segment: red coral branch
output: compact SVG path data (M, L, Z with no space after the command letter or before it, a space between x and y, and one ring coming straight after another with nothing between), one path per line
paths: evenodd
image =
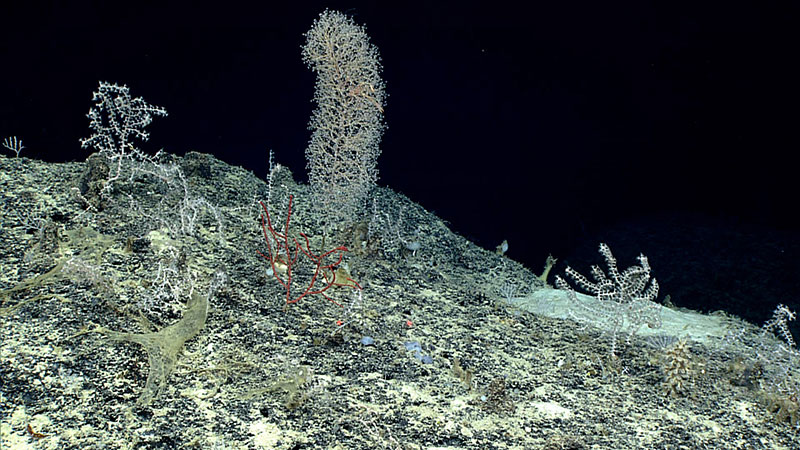
M273 275L286 290L285 305L296 303L305 296L315 295L319 294L338 306L343 306L326 294L327 290L334 286L346 286L361 290L361 286L355 281L348 277L344 277L348 283L341 283L336 281L336 273L339 265L342 261L344 253L348 251L347 247L339 246L316 256L311 249L308 237L300 231L299 235L304 239L304 246L294 237L289 238L289 226L292 214L293 196L290 195L284 229L282 233L274 229L269 212L265 204L260 202L264 212L261 216L261 224L268 251L267 255L256 251L270 262ZM300 295L292 297L293 270L301 253L310 259L315 267L311 280ZM335 262L328 264L324 263L325 258L335 253L338 257ZM320 273L325 281L324 287L314 288L320 277ZM285 272L285 278L281 278L278 272ZM273 249L271 241L275 241L275 248ZM331 272L330 279L326 273Z

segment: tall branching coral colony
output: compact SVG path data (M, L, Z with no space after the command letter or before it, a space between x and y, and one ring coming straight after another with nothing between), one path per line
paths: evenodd
M306 153L309 182L315 207L331 226L356 222L364 213L367 199L377 180L377 160L380 153L379 145L384 129L385 84L380 75L382 69L377 47L370 43L364 27L355 24L352 18L335 11L324 11L306 34L306 43L302 50L303 60L317 76L314 99L317 104L309 124L312 134Z

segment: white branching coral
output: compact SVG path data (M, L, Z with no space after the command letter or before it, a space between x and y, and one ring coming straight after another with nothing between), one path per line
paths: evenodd
M131 142L134 138L144 141L149 140L149 134L144 128L152 122L152 116L167 116L165 108L150 105L141 98L131 98L128 87L100 81L97 91L93 93L93 99L96 103L90 110L87 116L90 121L90 128L94 131L94 135L80 140L83 148L92 147L101 152L124 152L132 146Z
M120 178L123 164L133 160L145 161L153 160L133 145L134 138L146 142L149 138L149 133L144 129L152 122L153 116L167 116L167 112L164 108L148 104L142 97L132 98L128 87L101 81L97 91L93 93L93 100L95 104L87 115L89 126L93 132L91 136L80 140L82 148L93 148L108 160L113 170L103 189L103 195L110 187L112 182Z
M608 268L608 275L598 266L592 266L591 271L594 283L570 267L566 267L566 275L590 295L594 297L592 302L580 298L569 284L558 275L555 282L558 288L566 291L572 303L570 314L578 321L584 323L592 323L608 332L611 339L610 355L615 356L618 334L627 333L627 342L645 324L652 328L661 327L660 306L654 302L658 294L659 287L656 279L650 276L651 269L647 257L642 254L638 258L640 265L630 267L620 272L617 266L617 262L607 244L601 242L599 251L605 258Z

